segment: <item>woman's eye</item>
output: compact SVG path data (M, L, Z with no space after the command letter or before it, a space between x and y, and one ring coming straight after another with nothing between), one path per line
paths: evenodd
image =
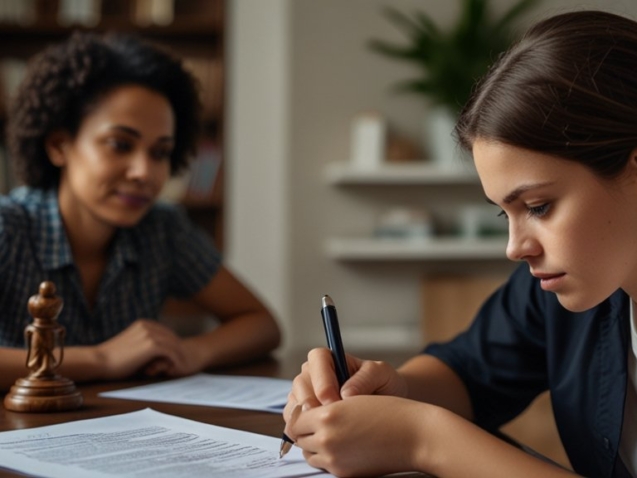
M550 208L550 204L542 204L542 205L530 207L527 207L528 211L528 215L534 217L541 217L545 216L548 212Z
M499 217L503 217L507 220L508 220L508 216L507 213L503 210L502 210L496 215Z
M151 154L154 159L159 160L171 160L172 150L171 148L158 148L154 150L153 150Z
M127 141L116 139L109 139L107 142L108 146L114 151L118 153L126 153L132 151L132 144Z

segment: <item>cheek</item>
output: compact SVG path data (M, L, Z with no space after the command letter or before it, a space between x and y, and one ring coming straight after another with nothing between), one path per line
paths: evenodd
M72 159L72 166L78 173L97 178L103 176L107 176L114 173L117 168L117 161L111 161L95 144L89 143L87 144L82 144Z
M562 251L569 256L571 264L578 264L578 269L587 271L587 276L596 277L603 281L614 282L613 276L621 270L627 252L634 250L634 243L626 230L626 220L617 209L613 209L611 204L600 201L587 205L582 202L577 214L573 214L572 220L568 226L562 233L569 238Z

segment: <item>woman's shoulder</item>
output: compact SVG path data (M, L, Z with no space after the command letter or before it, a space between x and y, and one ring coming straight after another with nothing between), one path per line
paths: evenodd
M183 207L177 204L164 202L157 202L150 210L139 224L139 228L166 228L173 229L178 226L182 227L190 222L186 213Z
M178 238L186 236L191 236L196 228L188 216L183 207L177 204L159 202L153 205L153 206L139 223L134 228L132 232L136 237L143 242L152 238L156 241L162 241L168 244L174 242Z
M24 239L26 235L30 234L34 227L37 229L42 220L44 214L50 216L55 216L57 211L57 197L54 192L49 192L26 187L20 187L13 190L8 194L0 195L0 233L4 244L8 240L18 243Z
M199 225L191 220L186 210L182 205L163 202L157 202L135 228L134 233L139 243L158 242L169 248L187 251L191 254L195 252L204 253L213 252L217 254L213 239L208 232Z
M50 202L50 195L45 191L22 186L12 190L8 195L0 195L0 217L4 221L15 221L22 222L27 220L29 216L33 216L44 204Z

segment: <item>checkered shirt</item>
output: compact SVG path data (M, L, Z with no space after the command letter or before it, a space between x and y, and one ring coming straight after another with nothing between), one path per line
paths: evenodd
M24 329L32 320L27 308L28 298L37 293L41 281L52 280L65 304L57 321L66 328L65 345L90 345L100 343L119 333L138 318L157 319L164 301L169 296L184 298L191 296L203 288L212 278L220 266L221 258L208 235L194 226L177 206L156 204L136 227L119 229L113 242L94 308L90 310L84 296L80 278L60 216L56 190L45 191L23 187L0 199L0 346L24 347Z

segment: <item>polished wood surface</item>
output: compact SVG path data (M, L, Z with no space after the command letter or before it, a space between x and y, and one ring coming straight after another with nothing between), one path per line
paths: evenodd
M13 412L0 407L0 431L24 429L80 420L126 413L150 407L156 411L215 425L280 438L284 427L284 422L281 416L277 414L256 411L199 406L128 400L100 397L101 392L125 388L157 382L157 380L142 379L125 381L83 384L78 387L84 398L84 404L81 409L52 413L35 413ZM298 352L281 359L271 358L245 365L211 372L217 374L275 377L291 379L298 373L305 358L305 352ZM394 365L398 365L409 355L405 354L384 354L367 355L372 358L388 361ZM25 476L0 468L0 478ZM418 473L400 474L401 478L426 476Z
M273 436L280 436L284 424L281 416L276 414L253 411L202 406L128 400L100 397L98 393L157 382L157 380L142 379L117 382L104 382L79 385L79 388L84 398L84 406L77 410L52 413L33 413L15 412L0 408L0 431L4 431L37 427L72 421L126 413L150 407L161 412L212 424ZM259 363L215 373L226 373L240 375L277 376L278 362L272 358Z

